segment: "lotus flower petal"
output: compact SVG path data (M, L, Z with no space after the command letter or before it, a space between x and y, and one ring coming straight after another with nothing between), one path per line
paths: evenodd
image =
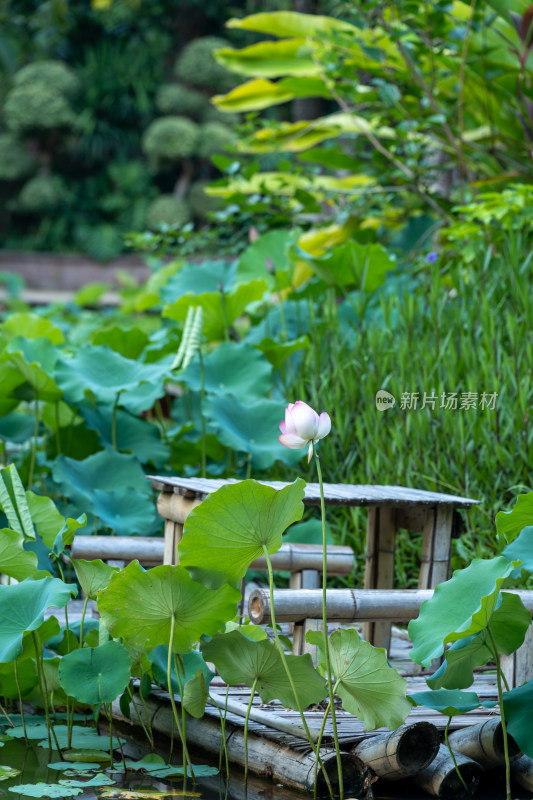
M331 420L327 412L322 412L319 417L318 428L318 432L315 441L323 438L330 433L331 429Z
M278 438L281 444L291 449L298 449L303 448L307 445L308 441L295 434L286 433L279 436Z

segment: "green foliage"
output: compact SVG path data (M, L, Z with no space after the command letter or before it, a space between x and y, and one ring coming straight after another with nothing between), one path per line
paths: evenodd
M175 66L175 73L180 80L189 85L208 89L219 92L228 90L235 82L233 76L214 59L213 51L227 46L228 42L221 38L210 36L206 36L193 40L185 46L178 59Z
M142 142L143 150L147 156L153 168L157 169L189 157L196 151L198 144L199 130L193 121L183 116L167 116L155 120L144 133Z
M208 99L202 92L191 89L179 84L164 84L158 91L155 99L157 110L164 115L183 115L199 121L208 107Z
M174 226L181 226L187 223L190 218L190 214L189 207L186 201L169 194L165 194L158 197L152 202L147 211L147 224L150 229L157 230L161 225Z
M15 209L26 212L39 213L55 210L66 202L68 196L65 184L60 176L43 174L31 178L23 187L16 202Z
M214 121L204 123L200 128L196 151L199 156L206 159L231 147L235 142L235 135L230 127L220 122Z
M78 649L64 656L61 660L59 671L61 684L67 695L75 698L80 702L90 704L112 703L123 691L130 680L130 660L124 646L114 640L95 648L86 648Z
M63 61L45 60L30 63L18 70L13 77L13 83L15 87L39 84L47 86L59 93L68 96L76 94L80 88L80 83L78 78L74 71L66 65Z
M16 133L28 132L73 126L76 118L67 98L54 87L39 83L32 83L14 87L8 93L5 100L4 113L7 124L10 130Z
M190 188L187 196L187 200L193 216L203 220L209 215L217 211L221 206L220 202L217 197L212 197L206 194L205 189L211 182L200 180L194 182ZM204 131L205 125L202 129Z
M24 177L34 169L35 161L28 148L12 134L8 133L0 134L0 180L7 181L15 180Z

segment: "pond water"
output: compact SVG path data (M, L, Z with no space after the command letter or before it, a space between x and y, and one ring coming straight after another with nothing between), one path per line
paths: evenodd
M0 782L0 796L6 800L26 800L29 794L17 792L17 787L22 785L43 783L62 792L64 785L60 781L77 780L86 781L99 774L114 782L99 787L87 788L76 797L80 800L133 800L144 795L145 800L162 800L174 798L202 798L206 800L301 800L306 796L250 775L247 788L244 787L243 774L236 769L227 780L222 776L213 776L200 779L195 785L189 780L184 786L183 779L165 780L157 779L131 769L118 771L103 764L100 770L94 770L89 774L55 769L50 765L62 760L57 752L40 746L37 740L26 745L23 738L11 741L5 741L0 748L0 765L18 770L20 774ZM375 800L428 800L429 796L407 781L393 784L379 781L373 787ZM479 789L475 796L479 800L505 800L504 775L488 773L483 778ZM126 758L140 759L146 752L138 745L128 741L123 748ZM514 787L513 800L531 799L531 794L519 787ZM43 791L36 787L34 797L44 797ZM193 762L201 763L197 756Z

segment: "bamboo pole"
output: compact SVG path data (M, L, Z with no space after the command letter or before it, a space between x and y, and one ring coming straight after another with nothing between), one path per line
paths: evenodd
M524 755L511 763L511 774L513 779L528 791L533 792L533 759L528 756Z
M307 734L303 726L284 720L278 715L252 707L249 714L249 718L255 721L275 729L303 739L307 739ZM247 715L247 706L229 698L227 700L224 696L211 692L208 699L212 701L219 708L227 707L229 711L243 718ZM312 739L316 743L320 737L320 732L318 729L308 728L311 734Z
M500 719L495 717L483 722L456 731L448 736L450 745L453 749L472 759L487 769L504 764L505 760L502 728ZM517 744L510 735L508 739L509 755L510 759L518 759L521 754Z
M305 792L312 792L314 783L315 758L308 748L304 751L294 749L279 740L273 740L249 730L248 735L248 769L259 776ZM187 742L191 749L197 748L218 756L222 739L222 731L219 719L208 715L198 719L187 716ZM152 729L170 737L173 729L173 718L167 693L151 694L145 702L148 715L152 722ZM359 761L351 753L343 752L342 756L343 776L347 791L352 796L361 796L364 784L364 778ZM228 721L225 727L227 752L230 763L245 767L244 739L244 728ZM334 790L337 782L336 756L332 749L321 748L320 755ZM131 711L131 721L122 714L118 700L113 703L113 716L125 724L140 725L135 707ZM326 795L327 789L323 772L319 766L318 775L318 795Z
M414 775L429 766L438 754L440 738L437 728L429 722L423 721L414 724L402 726L395 731L378 735L361 742L353 748L352 753L361 759L380 778L393 781Z
M452 798L462 798L466 796L465 789L458 775L452 758L448 749L445 745L440 745L437 755L433 761L422 771L412 776L412 780L430 794L442 800L452 800ZM473 795L479 783L479 777L483 769L479 764L463 755L454 751L456 761L469 792L469 796Z
M417 617L422 604L433 596L433 589L423 590L372 590L330 589L327 593L328 619L349 621L388 620L395 622L406 622ZM296 622L305 619L322 617L322 594L320 590L289 590L279 589L274 591L274 599L277 622ZM251 593L249 603L249 617L254 624L267 624L271 622L270 609L270 600L268 590L256 589ZM533 613L533 590L510 590L511 593L519 595L526 608Z

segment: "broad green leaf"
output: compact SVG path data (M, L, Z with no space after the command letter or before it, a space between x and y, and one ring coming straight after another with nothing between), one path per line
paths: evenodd
M10 779L15 777L20 774L20 770L13 767L8 766L0 765L0 781Z
M48 768L60 771L65 771L69 770L78 771L100 770L100 763L96 762L79 762L57 761L48 764Z
M104 526L113 529L116 535L128 536L134 534L146 534L157 520L157 514L154 503L145 494L139 493L137 489L129 488L120 488L112 491L106 491L102 489L95 489L92 493L92 510Z
M318 34L326 34L332 32L345 32L353 35L357 32L357 28L350 24L334 17L311 14L300 13L292 11L275 11L273 12L262 12L246 16L242 18L232 18L226 23L226 27L248 30L273 35L279 37L312 37Z
M96 600L96 596L99 590L106 589L113 575L118 571L118 567L114 567L109 565L100 559L89 561L81 559L70 559L73 565L82 591L92 600Z
M163 309L163 317L167 317L181 322L185 321L189 307L202 307L204 314L204 333L207 339L212 341L224 339L224 311L222 302L224 302L227 324L231 325L244 313L247 306L254 301L261 300L267 288L266 280L256 280L238 286L225 293L223 301L220 292L209 292L198 295L186 294L173 303L167 303Z
M243 342L223 342L203 359L205 390L213 394L233 395L243 401L255 400L266 396L272 388L272 367L260 352L252 346ZM179 375L179 379L193 391L200 391L202 383L200 366L197 358Z
M73 697L80 702L89 704L110 703L123 692L130 679L130 660L124 647L117 642L111 641L95 648L85 648L76 650L64 656L61 660L59 671L61 685L67 695Z
M186 294L200 295L205 293L218 292L221 285L226 293L234 286L235 279L236 261L218 261L204 261L200 264L194 263L185 264L178 272L172 276L161 290L161 299L165 302L171 303Z
M54 462L52 472L54 481L61 486L64 495L81 508L86 507L91 504L95 488L107 491L113 486L117 485L124 489L134 489L143 496L151 497L151 488L137 459L131 455L119 454L110 449L105 449L80 461L60 455Z
M511 542L524 528L533 525L533 492L517 496L515 505L512 510L508 512L501 511L497 513L495 520L498 534L504 537L507 542Z
M329 638L329 647L332 672L337 686L336 692L341 697L344 709L364 722L364 730L372 730L385 725L392 731L404 722L411 709L411 705L406 696L407 681L388 665L386 649L374 647L361 639L356 629L338 629ZM318 646L321 666L325 667L325 660L323 636L316 631L306 637L312 643Z
M385 283L387 272L395 269L396 263L393 257L379 244L370 244L364 245L352 240L335 246L329 253L320 257L310 257L303 250L299 249L298 254L303 257L317 275L328 284L340 287L355 287L363 291L372 292Z
M0 572L19 581L34 576L38 569L38 563L37 558L33 552L24 550L24 539L18 532L5 528L0 530Z
M195 649L190 652L184 654L180 657L183 663L184 674L179 667L181 687L194 677L200 670L208 687L215 675L207 665L201 653ZM168 690L167 673L168 646L164 645L159 645L150 652L148 657L151 663L152 673L154 677L162 686ZM171 672L171 680L172 688L175 693L180 693L180 689L176 674L174 667L174 659L172 659Z
M465 689L472 685L474 678L473 670L477 667L485 664L494 658L488 631L483 629L480 633L456 641L446 650L444 662L434 675L426 680L431 689ZM501 603L492 616L490 627L499 653L509 655L519 648L523 642L528 628L531 623L531 613L526 609L518 595L501 592Z
M294 94L283 87L280 82L275 82L262 78L258 78L249 81L233 89L225 95L216 95L212 100L220 110L231 112L253 111L262 109L289 101L293 99Z
M88 769L92 761L101 763L110 761L110 756L109 751L97 750L86 748L83 749L63 750L63 756L67 762L70 760L75 763L78 761L83 763L84 761Z
M533 715L533 680L530 680L523 685L503 693L503 708L508 732L513 738L521 751L526 755L533 759L533 731L531 723Z
M5 698L16 699L19 697L17 683L17 678L20 687L22 696L26 696L33 688L37 686L38 680L34 664L30 659L25 660L19 660L17 663L17 675L15 677L14 662L2 664L0 664L0 695Z
M224 486L206 497L202 504L194 509L185 522L183 537L178 548L180 563L184 566L200 566L204 569L222 575L231 583L235 584L244 576L252 561L264 554L263 545L271 555L281 547L283 533L288 526L302 517L305 481L297 477L295 482L280 490L263 485L252 479Z
M289 231L273 230L262 235L246 249L239 259L237 266L237 280L244 282L259 279L266 280L270 289L277 292L289 285L289 272L292 272L292 263L289 257L289 246L295 238L294 232ZM268 271L267 266L270 261L275 269L275 276Z
M263 339L257 346L272 365L274 370L278 370L286 360L297 351L305 349L309 349L310 344L307 336L302 336L295 340L281 343L277 342L270 338Z
M274 400L264 399L244 404L231 395L209 396L205 403L206 415L220 442L236 451L251 454L252 467L258 469L266 469L278 460L294 466L299 462L304 454L304 450L290 450L281 446L278 440L279 423L283 416L282 404Z
M194 677L186 682L183 691L183 705L188 714L196 718L201 718L204 714L208 695L208 691L204 675L200 669Z
M29 389L26 399L38 399L42 401L53 401L60 400L62 396L62 391L52 376L57 362L57 350L47 338L27 339L18 335L11 340L2 355L2 360L20 376Z
M297 192L302 191L308 192L318 199L323 199L326 192L344 193L352 195L357 191L362 192L368 187L376 184L376 179L363 175L351 175L340 178L324 175L310 177L302 174L282 172L266 172L257 172L250 177L237 176L222 183L213 184L206 188L206 193L210 196L228 198L236 193L247 194L273 194L290 197L294 197Z
M74 585L68 585L59 579L50 577L35 581L27 579L20 583L8 586L0 585L0 663L12 661L19 656L22 651L22 641L25 631L35 631L44 621L44 612L51 607L63 608L72 596L76 596L78 588Z
M228 633L236 630L246 637L255 641L261 641L267 638L266 630L261 625L247 624L239 624L233 621L228 621L225 626L224 633Z
M440 689L438 690L419 692L409 696L418 705L420 705L435 710L449 717L464 714L477 708L480 704L479 698L475 692L465 692L457 690Z
M288 680L279 651L272 640L252 641L237 631L216 636L210 641L202 643L201 649L206 660L214 662L223 680L230 685L244 683L251 688L257 679L257 691L265 703L277 698L286 707L296 708L297 704ZM324 679L318 674L313 665L310 656L308 654L301 656L285 656L293 680L301 707L320 702L328 694Z
M8 787L10 792L11 791L26 797L32 797L39 798L43 797L58 798L72 797L80 794L84 791L80 788L68 787L58 784L54 784L39 782L31 784L19 784L15 786Z
M214 635L226 621L234 616L240 593L228 586L215 590L210 590L192 580L184 566L159 566L144 572L136 560L112 577L108 587L99 594L98 609L114 638L123 637L128 642L149 651L161 644L169 644L172 618L175 624L172 648L175 652L186 653L202 635Z
M149 335L139 327L125 327L114 325L111 327L103 328L97 331L93 334L92 341L92 345L105 345L122 356L127 359L134 360L139 359L143 352L149 341Z
M125 763L127 769L146 772L152 777L162 779L174 776L180 776L184 775L184 768L181 766L167 764L159 755L151 753L146 755L140 761L126 760ZM218 774L218 769L205 765L194 765L194 771L196 776L201 777L205 777ZM193 792L187 791L186 796L196 797L200 795ZM159 793L147 793L147 797L156 797ZM122 761L116 767L122 769ZM168 792L164 795L168 798ZM138 793L134 793L136 797Z
M59 360L56 370L56 379L68 399L74 403L81 403L88 397L94 397L98 401L105 404L113 404L119 394L121 405L136 414L151 407L156 400L164 394L164 381L170 374L170 363L145 364L138 360L128 359L106 346L94 346L82 346L71 358Z
M33 313L25 312L20 312L9 315L3 324L3 329L13 336L23 336L28 339L32 339L42 337L48 339L54 344L60 344L64 342L64 336L62 330L50 320Z
M94 728L88 727L73 726L72 743L72 747L78 750L90 751L101 750L106 747L109 755L110 739L109 735L100 736ZM68 731L67 726L61 726L55 725L54 727L57 739L65 760L68 760L68 752L67 748L68 736ZM44 734L38 746L44 748L48 748L48 742L46 738L46 726L43 724ZM120 743L117 737L113 736L112 745L113 749L118 748ZM52 737L52 749L57 750L54 739ZM76 753L76 760L82 760L79 753ZM102 760L102 759L94 757L94 752L91 760Z
M302 38L295 38L278 41L261 42L241 49L223 48L213 52L214 56L218 62L228 69L246 76L269 78L284 76L315 76L320 74L320 66L314 62L310 49Z
M522 569L533 572L533 524L522 529L518 535L503 551L502 555L506 557L509 561L515 562L520 561L521 563L516 569L516 573L519 575Z
M26 498L29 510L36 530L46 546L52 548L57 536L61 532L65 544L73 541L76 530L86 525L86 518L85 513L76 519L63 517L51 498L38 495L31 491L26 491Z
M1 507L7 517L10 528L18 533L27 540L36 538L34 526L28 505L24 489L14 463L9 466L0 468L0 501Z
M99 773L88 780L70 779L60 779L58 783L62 786L75 788L78 787L84 789L87 787L96 787L115 784L116 782L108 776L103 773Z
M156 468L162 467L168 462L170 451L168 445L163 442L157 426L122 409L118 409L116 415L116 442L118 451L124 453L130 453L144 464L152 463ZM80 412L83 417L88 428L97 431L102 444L109 447L113 446L112 428L113 422L113 407L99 405L97 409L86 406L81 407Z
M26 441L31 438L35 429L35 419L33 415L20 413L14 411L3 416L0 420L0 438L9 441L16 443L21 443Z
M500 588L503 582L511 573L514 567L506 558L500 556L489 560L476 559L465 569L455 571L451 579L437 586L431 599L422 604L418 618L410 622L408 629L413 645L410 656L415 662L428 667L433 659L442 655L446 644L479 632L487 627L497 605Z

